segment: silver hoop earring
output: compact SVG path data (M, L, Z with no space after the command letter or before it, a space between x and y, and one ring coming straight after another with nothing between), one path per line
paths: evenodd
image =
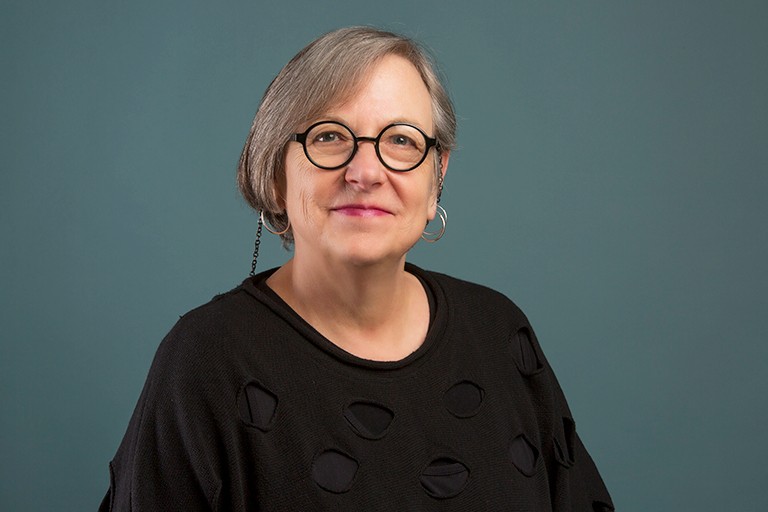
M442 224L439 230L434 232L424 231L421 236L422 239L429 243L433 243L439 240L444 234L446 229L447 223L447 212L439 203L436 207L436 212Z
M260 219L265 229L269 232L273 234L278 236L283 235L289 231L290 227L290 219L288 222L284 230L278 231L273 228L269 225L265 219L264 214L264 210L261 210L260 215Z

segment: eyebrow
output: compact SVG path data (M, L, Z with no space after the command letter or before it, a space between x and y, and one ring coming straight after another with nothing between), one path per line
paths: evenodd
M385 125L382 126L382 130L386 126L393 124L398 124L402 123L414 126L420 129L426 133L434 130L434 126L428 129L419 123L411 119L400 117L388 121ZM341 123L351 128L350 123L341 117L327 114L323 114L306 126L323 121L332 121Z

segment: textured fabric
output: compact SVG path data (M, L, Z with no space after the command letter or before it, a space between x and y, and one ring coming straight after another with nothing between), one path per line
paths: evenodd
M240 286L183 316L161 343L124 438L110 466L111 486L99 511L459 511L575 511L612 510L611 500L597 471L575 431L575 426L562 392L523 313L506 297L489 289L408 265L406 269L421 279L431 296L432 322L422 347L399 362L377 362L360 359L338 348L307 324L263 283L274 269L245 280Z

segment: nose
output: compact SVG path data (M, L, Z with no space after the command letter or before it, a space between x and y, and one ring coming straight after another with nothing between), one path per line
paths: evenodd
M384 180L385 169L382 163L377 156L375 148L375 140L371 138L358 137L358 147L354 156L347 166L345 174L345 180L350 184L361 189L366 189L374 187L380 184Z

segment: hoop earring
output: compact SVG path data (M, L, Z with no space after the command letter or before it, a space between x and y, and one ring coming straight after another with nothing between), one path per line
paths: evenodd
M264 227L268 231L273 234L278 236L283 235L289 231L291 226L290 225L290 219L288 222L284 230L278 231L272 228L267 222L264 217L264 210L261 210L260 215L260 220Z
M437 208L436 212L440 219L442 224L439 230L434 232L424 231L421 236L422 239L429 243L433 243L438 241L444 234L446 229L447 223L447 211L439 204L435 206Z

